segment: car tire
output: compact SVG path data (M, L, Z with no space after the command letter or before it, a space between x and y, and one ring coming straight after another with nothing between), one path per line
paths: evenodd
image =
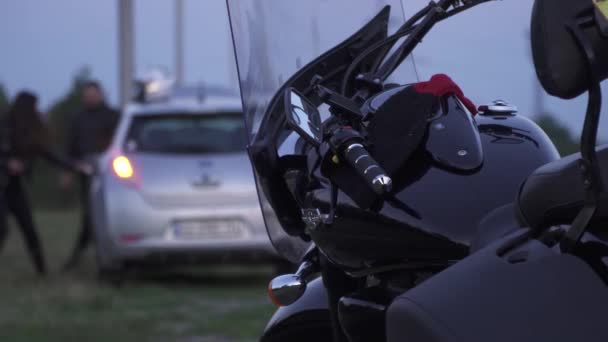
M120 264L115 264L111 266L107 265L104 261L100 251L101 246L99 244L96 239L95 253L96 255L97 275L98 281L103 284L109 285L113 287L119 287L123 285L125 280L125 269L124 265Z

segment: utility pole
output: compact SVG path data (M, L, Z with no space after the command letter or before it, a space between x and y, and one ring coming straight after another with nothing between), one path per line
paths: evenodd
M119 100L121 106L126 104L131 98L132 84L132 80L134 68L134 61L133 54L135 41L134 40L134 19L133 0L117 0L118 16L118 39L119 45L118 49L119 53L119 73L118 77L119 81Z
M175 49L174 64L175 62L174 70L176 79L176 83L179 87L183 85L184 77L184 12L184 0L175 0L175 38L174 36Z

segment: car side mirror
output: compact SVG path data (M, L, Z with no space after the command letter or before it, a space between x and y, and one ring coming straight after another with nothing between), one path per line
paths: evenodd
M284 95L286 119L289 126L299 135L304 139L315 146L319 146L322 141L322 126L320 113L315 105L309 100L296 90L293 88L287 88Z

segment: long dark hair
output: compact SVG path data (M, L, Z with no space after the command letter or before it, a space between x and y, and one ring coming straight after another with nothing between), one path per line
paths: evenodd
M37 150L46 146L49 142L49 132L37 109L37 96L29 92L21 91L16 97L7 114L7 121L9 130L11 146L15 153L27 156L33 154Z

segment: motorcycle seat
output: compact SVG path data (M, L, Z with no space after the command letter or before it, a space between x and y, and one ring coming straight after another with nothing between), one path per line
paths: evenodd
M546 341L558 342L581 341L608 341L608 331L605 327L605 313L608 306L608 291L605 284L584 261L574 256L559 253L536 240L527 241L517 247L512 247L526 231L515 233L496 241L396 298L389 307L387 314L387 342L416 341L438 342L461 341L525 342Z
M518 214L526 226L536 229L542 229L553 225L570 224L583 207L585 203L585 190L579 162L581 155L577 153L542 166L533 172L526 180L520 189L516 203ZM608 186L608 145L596 148L602 183ZM608 211L605 205L601 205L591 224L608 222Z

